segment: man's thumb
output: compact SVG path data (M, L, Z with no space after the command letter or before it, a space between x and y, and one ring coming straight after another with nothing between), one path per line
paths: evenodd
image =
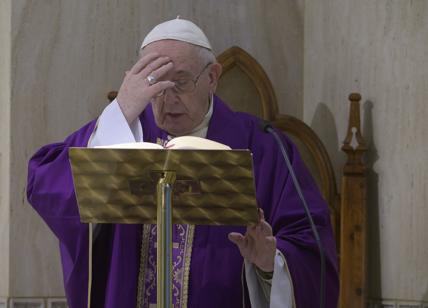
M244 236L241 234L236 232L232 232L228 234L228 236L229 240L235 244L240 247L244 244Z

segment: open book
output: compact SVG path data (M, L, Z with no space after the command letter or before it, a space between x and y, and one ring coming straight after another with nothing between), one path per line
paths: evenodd
M229 146L211 140L198 137L190 136L180 136L182 137L177 137L170 140L163 146L159 144L147 142L141 142L129 143L117 144L106 146L98 146L95 148L108 148L131 149L161 149L198 150L232 150Z

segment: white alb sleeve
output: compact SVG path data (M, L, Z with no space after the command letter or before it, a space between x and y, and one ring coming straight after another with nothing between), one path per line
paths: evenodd
M131 125L128 125L127 121L120 108L116 99L115 99L102 112L98 119L94 130L89 139L88 146L90 148L98 146L102 146L122 143L143 142L143 133L141 124L138 117ZM93 236L93 241L98 235L99 229L97 224L92 224Z
M143 142L143 133L141 124L139 118L135 120L129 125L119 106L117 100L113 100L103 111L98 120L95 128L89 140L88 147L102 146L122 143Z
M295 308L295 301L292 280L285 257L278 249L275 255L274 268L271 289L269 298L266 296L262 286L262 282L257 275L255 265L245 260L245 271L250 300L252 307L259 308Z

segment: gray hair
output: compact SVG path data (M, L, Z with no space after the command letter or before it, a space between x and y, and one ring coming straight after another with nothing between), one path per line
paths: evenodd
M210 50L206 48L200 46L196 46L195 44L195 48L197 48L198 58L201 60L202 64L203 65L204 65L208 63L216 63L217 61L217 60L213 52Z

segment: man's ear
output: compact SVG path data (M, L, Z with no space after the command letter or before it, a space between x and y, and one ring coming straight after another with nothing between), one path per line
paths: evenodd
M209 76L209 80L212 93L214 93L216 90L219 78L220 78L222 72L222 68L221 64L217 63L213 63L210 67Z

